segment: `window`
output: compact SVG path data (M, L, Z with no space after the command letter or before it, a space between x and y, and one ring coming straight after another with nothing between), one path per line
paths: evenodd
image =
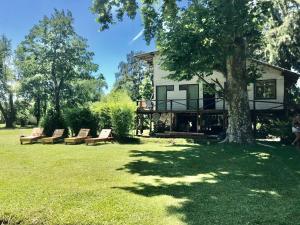
M186 104L187 110L198 110L199 104L199 85L197 84L185 84L183 85L179 85L179 90L182 91L186 90Z
M156 86L156 102L157 110L166 110L167 108L167 92L170 91L174 91L174 85L165 85L161 86Z
M255 99L276 99L276 81L275 79L273 80L260 80L256 81L255 86Z

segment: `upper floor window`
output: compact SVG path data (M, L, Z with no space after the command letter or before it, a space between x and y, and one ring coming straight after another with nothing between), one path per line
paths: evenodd
M260 80L256 81L255 86L255 99L276 99L276 80L274 79L270 80Z

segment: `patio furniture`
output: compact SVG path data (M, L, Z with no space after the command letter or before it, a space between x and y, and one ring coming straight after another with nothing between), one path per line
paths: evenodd
M26 136L22 135L20 137L20 141L21 145L25 142L30 143L28 144L32 144L32 143L37 141L37 140L42 138L44 137L43 132L44 129L42 128L33 128L32 134L30 136Z
M64 133L64 129L56 129L53 134L52 137L50 137L42 138L41 141L43 144L54 144L54 143L59 141L62 140L63 135Z
M64 139L64 143L67 144L76 144L83 143L86 138L87 140L90 129L81 129L76 137L66 138Z
M112 142L114 140L112 136L112 130L110 129L102 129L99 135L99 137L95 138L89 138L85 140L86 145L99 143L100 142L105 142L109 141Z

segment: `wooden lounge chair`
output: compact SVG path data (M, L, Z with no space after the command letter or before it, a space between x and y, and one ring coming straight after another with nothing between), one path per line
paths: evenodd
M76 144L83 143L85 139L89 138L88 136L90 129L81 129L76 137L66 138L64 139L64 143L67 144Z
M94 144L100 142L105 142L110 141L112 142L113 140L112 133L111 129L102 129L100 133L99 137L95 138L89 138L85 140L86 145L90 144Z
M33 128L32 134L29 136L20 136L20 143L23 144L25 142L30 143L30 144L37 141L37 140L42 138L44 137L43 132L44 129L42 128Z
M64 129L56 129L53 134L52 137L50 137L42 138L41 141L43 144L55 144L53 143L57 142L62 139L64 133Z

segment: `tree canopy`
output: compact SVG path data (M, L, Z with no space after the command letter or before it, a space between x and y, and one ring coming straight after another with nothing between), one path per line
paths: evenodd
M5 35L1 35L3 36L0 36L0 112L3 116L6 124L6 127L13 127L13 124L15 120L15 116L14 95L14 75L10 64L11 62L11 57L12 53L11 46L11 42Z
M136 58L135 55L143 53L141 52L135 52L131 51L126 57L126 61L120 62L118 67L119 71L115 74L116 80L114 87L115 90L120 90L118 89L126 90L129 94L132 100L136 101L142 98L150 99L152 94L152 87L151 83L152 77L152 73L151 73L148 65L144 62Z
M292 69L296 70L300 72L300 6L300 0L273 0L270 9L270 16L265 24L263 32L264 33L262 47L258 52L257 50L258 56L273 64L280 66L287 69Z
M34 90L24 87L23 89L28 95L37 98L45 95L50 100L56 112L60 114L61 105L69 102L69 98L78 92L74 93L74 90L85 85L77 81L82 80L89 80L92 82L98 82L95 88L99 89L99 81L92 76L98 69L98 65L93 63L93 59L94 53L88 50L87 40L76 34L73 25L73 18L70 11L63 11L55 10L53 14L49 17L45 16L38 24L34 26L24 40L18 47L16 53L17 57L16 64L20 73L20 77L23 85L34 85ZM100 88L105 87L105 82L101 81ZM80 89L82 95L83 90L89 91L89 89Z

